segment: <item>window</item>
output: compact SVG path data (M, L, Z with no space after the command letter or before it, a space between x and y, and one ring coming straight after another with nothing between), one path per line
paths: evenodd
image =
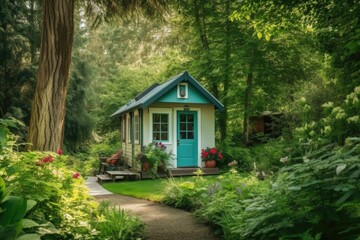
M140 128L139 119L139 115L135 115L134 118L134 137L135 143L139 144L137 143L139 143L140 135Z
M154 113L152 116L152 131L153 141L169 141L169 114L165 113Z
M184 83L180 83L178 84L177 93L177 97L180 98L188 98L188 83L186 83L182 82Z

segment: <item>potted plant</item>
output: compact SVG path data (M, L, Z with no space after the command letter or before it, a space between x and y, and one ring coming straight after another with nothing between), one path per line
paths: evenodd
M170 164L170 160L172 156L172 152L168 153L166 150L166 146L163 144L159 142L154 142L156 143L151 143L148 145L144 147L144 151L138 154L136 158L142 163L142 168L143 170L148 172L154 177L158 177L158 172L159 170L163 171L167 171L167 169Z
M148 171L150 168L150 163L146 156L145 152L143 151L141 152L136 155L136 160L141 163L141 167L143 171Z
M205 167L209 168L213 168L216 166L216 162L218 161L222 161L223 157L221 152L217 149L214 147L211 148L207 147L206 149L202 149L201 151L201 155L202 161L206 162L205 163Z

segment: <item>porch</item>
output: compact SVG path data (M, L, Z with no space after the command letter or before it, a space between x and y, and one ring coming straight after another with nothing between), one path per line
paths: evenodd
M154 177L152 175L144 171L139 172L126 169L124 170L106 171L105 173L96 175L97 181L101 184L106 181L111 181L115 182L117 180L131 180L150 179ZM174 168L168 169L168 172L159 172L158 174L160 178L164 178L172 176L172 177L191 176L196 176L198 169L201 169L203 175L219 175L219 168L193 168Z

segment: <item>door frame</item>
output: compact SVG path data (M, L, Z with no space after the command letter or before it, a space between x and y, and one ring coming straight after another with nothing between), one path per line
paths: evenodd
M201 167L201 156L200 152L201 148L202 132L201 123L202 120L201 115L201 108L193 108L189 107L191 108L187 111L192 111L197 112L197 126L198 134L197 132L198 140L198 145L197 162L197 166L200 167ZM177 144L177 133L178 129L177 128L178 126L177 121L177 117L178 111L184 111L184 109L182 108L174 108L173 121L173 135L172 133L173 139L173 153L175 156L175 163L173 167L176 168L177 168L178 159L177 158L177 149L178 151Z

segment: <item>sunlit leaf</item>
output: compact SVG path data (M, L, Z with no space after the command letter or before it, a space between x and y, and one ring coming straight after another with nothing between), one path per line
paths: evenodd
M346 164L343 164L339 165L336 169L336 174L338 175L345 169L347 165Z

